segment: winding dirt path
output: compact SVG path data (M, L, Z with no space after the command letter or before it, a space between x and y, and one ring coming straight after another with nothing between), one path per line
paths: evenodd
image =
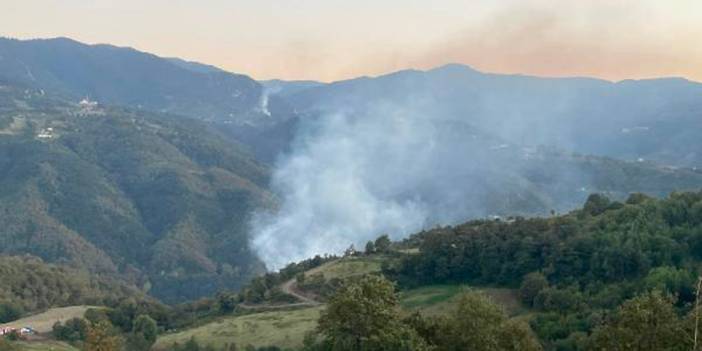
M300 301L300 302L279 305L263 304L257 304L255 305L243 303L237 305L242 308L250 310L255 309L280 309L296 307L313 307L322 305L323 303L314 299L314 298L305 295L297 289L296 279L293 278L280 285L281 291L294 297ZM306 275L311 275L316 273L323 269L328 265L334 264L337 261L331 261L305 272Z
M313 307L322 305L322 303L304 295L295 289L296 285L295 279L290 279L280 286L281 290L285 293L295 297L299 302L277 305L271 304L252 304L242 303L238 305L241 308L249 310L262 309L270 310L273 309L282 309L300 307Z

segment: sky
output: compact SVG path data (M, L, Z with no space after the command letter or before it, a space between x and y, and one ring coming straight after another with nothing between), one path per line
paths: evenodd
M612 80L669 76L680 76L702 82L702 0L327 0L0 0L0 36L24 39L65 36L87 43L105 43L130 47L168 57L177 57L212 64L232 72L245 73L257 79L305 79L331 81L366 75L377 75L407 68L426 69L449 63L463 63L485 72L518 73L545 76L592 76Z

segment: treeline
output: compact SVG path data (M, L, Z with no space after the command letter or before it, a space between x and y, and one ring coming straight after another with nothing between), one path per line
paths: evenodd
M461 283L519 288L523 302L537 311L530 325L548 347L561 350L581 350L583 336L591 335L615 309L628 299L656 290L674 297L675 306L682 313L689 310L695 298L695 286L702 260L702 193L673 193L666 199L658 200L639 194L631 195L624 203L614 202L601 195L591 195L583 208L566 215L549 218L474 221L459 226L440 228L418 234L411 240L420 243L420 252L384 266L384 272L405 286L447 283Z
M120 301L128 297L139 299L146 299L145 295L135 288L126 285L111 278L90 274L83 271L45 263L41 259L31 256L0 256L0 313L0 323L6 322L19 318L26 313L34 312L53 307L76 305L115 305Z

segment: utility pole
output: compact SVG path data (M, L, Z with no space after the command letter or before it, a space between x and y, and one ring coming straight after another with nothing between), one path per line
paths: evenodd
M695 325L693 345L693 351L697 351L698 337L699 323L700 315L699 311L700 295L700 291L702 287L702 277L699 277L698 280L696 292L695 309Z

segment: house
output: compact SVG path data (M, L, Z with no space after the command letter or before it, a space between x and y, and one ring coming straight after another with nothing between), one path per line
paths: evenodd
M12 334L10 333L16 332L16 329L11 327L0 327L0 336L5 335Z
M42 139L49 139L53 138L53 128L49 127L49 128L42 129L40 132L37 136L37 138Z
M357 252L354 245L352 244L349 248L345 250L344 256L347 257L353 256L356 255Z

